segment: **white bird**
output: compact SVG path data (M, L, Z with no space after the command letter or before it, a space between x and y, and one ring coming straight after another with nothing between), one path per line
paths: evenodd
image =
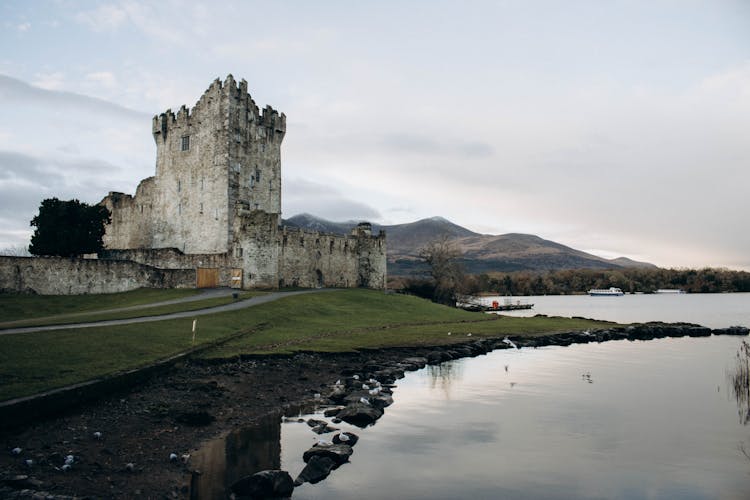
M448 336L449 336L453 333L450 332L448 332Z
M96 439L101 439L102 435L102 433L98 431L93 433L93 437Z
M187 463L190 458L190 454L183 454L181 457L181 459L183 463Z
M66 471L70 470L72 468L70 464L64 464L61 468L61 470Z
M34 461L31 459L27 459L26 461L25 459L25 464L29 467L33 466L34 465Z
M12 449L12 454L15 455L20 455L23 450L19 447L17 447Z
M71 465L74 463L74 459L75 460L73 455L68 455L67 457L66 455L65 462L63 462L67 465Z
M128 463L125 465L125 469L129 471L133 471L135 467L134 463Z
M366 384L362 384L362 389L364 390L368 390L371 388Z
M178 458L178 456L174 453L170 453L169 458L170 461L176 461Z
M472 333L468 333L467 336L470 337L472 336Z
M361 403L368 405L370 405L370 403L368 399L364 397L361 397L360 400Z
M359 375L355 374L354 376L353 374L353 378L354 380L358 380L360 379Z
M322 397L320 393L315 393L314 395L314 399L321 399L321 397Z
M510 346L510 347L518 349L517 345L506 336L502 341L504 343Z
M380 391L380 388L377 388L369 390L369 394L375 396L373 395L377 395Z
M338 386L342 385L341 382L340 378L339 381L338 379L334 385Z
M347 442L351 439L350 438L346 433L341 433L339 436L339 440L343 442Z

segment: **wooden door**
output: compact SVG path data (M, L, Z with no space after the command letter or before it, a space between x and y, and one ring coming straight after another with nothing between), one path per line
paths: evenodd
M232 269L231 280L230 284L231 288L235 288L242 289L242 284L243 270L238 268L234 268L236 269Z
M214 288L218 287L219 283L219 268L197 268L197 288Z

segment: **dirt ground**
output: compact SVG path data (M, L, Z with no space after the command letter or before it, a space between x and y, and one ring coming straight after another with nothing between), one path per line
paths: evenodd
M321 393L341 376L366 365L392 362L406 356L424 355L427 349L399 349L339 355L299 354L287 357L269 357L207 365L188 363L173 368L168 372L128 391L115 394L85 405L60 416L0 434L0 498L32 498L34 493L42 492L54 498L190 498L190 459L184 464L181 457L198 449L202 443L235 428L250 424L269 413L313 399L315 393ZM69 455L74 456L69 468L64 466ZM172 452L179 458L170 461Z

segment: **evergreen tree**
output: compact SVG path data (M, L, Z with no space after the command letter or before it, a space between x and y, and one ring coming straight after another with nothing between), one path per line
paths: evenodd
M109 209L100 205L91 206L76 199L67 201L51 198L42 201L38 213L31 221L30 225L36 228L32 236L29 252L35 255L46 255L71 257L88 253L96 253L103 248L102 238L105 232L105 225L111 221Z

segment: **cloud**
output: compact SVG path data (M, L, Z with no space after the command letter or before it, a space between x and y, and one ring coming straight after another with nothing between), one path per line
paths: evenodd
M181 45L185 43L190 39L189 35L199 33L200 23L205 22L209 16L202 6L192 6L184 2L178 1L163 0L157 3L151 2L124 1L117 4L113 3L100 5L93 9L79 12L75 16L76 21L88 27L96 33L114 33L131 25L150 38L165 43ZM179 24L174 23L175 19L179 19Z
M109 89L116 87L117 83L116 79L113 73L104 71L99 72L88 73L85 77L87 81L94 83Z
M297 178L288 179L284 178L282 199L284 211L287 217L302 213L309 213L327 219L335 221L364 220L379 220L381 216L380 212L367 204L353 200L343 194L338 190L330 186Z
M52 106L59 106L70 109L90 111L96 113L102 112L139 120L146 122L152 117L152 115L131 109L109 101L76 93L52 89L47 89L32 85L10 76L0 74L0 101L33 101L36 105L45 104Z
M64 86L65 76L62 72L54 72L52 73L36 73L33 84L41 89L48 90L59 90Z
M93 10L83 11L76 14L75 19L79 22L87 26L95 32L101 32L114 31L120 28L128 19L128 14L125 8L112 4L100 5Z
M438 136L429 136L400 133L398 134L386 134L380 140L379 145L389 152L400 154L414 154L434 156L450 155L465 158L487 157L492 155L494 149L490 144L476 141L464 141L442 138Z
M28 31L31 27L31 23L27 22L25 22L16 26L16 29L20 32L24 32Z

